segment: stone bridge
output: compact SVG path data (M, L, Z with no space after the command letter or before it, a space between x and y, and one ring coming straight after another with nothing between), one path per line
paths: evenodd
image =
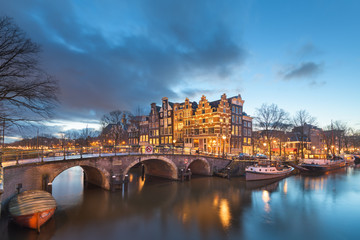
M79 166L84 170L85 181L95 185L111 191L116 184L121 184L131 168L138 164L144 164L145 174L175 180L179 180L181 176L181 172L189 168L193 174L206 175L211 176L217 170L222 169L228 165L231 160L209 156L197 155L157 154L145 155L140 154L136 155L102 156L64 160L29 163L4 167L4 191L1 197L3 205L17 192L20 183L21 191L36 189L41 189L46 190L49 184L62 172L72 167Z

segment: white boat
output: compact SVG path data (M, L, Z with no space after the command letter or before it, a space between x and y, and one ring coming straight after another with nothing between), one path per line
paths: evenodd
M245 168L246 180L246 181L261 180L269 179L280 178L284 177L290 174L294 169L293 167L289 167L279 166L278 163L279 162L266 160L266 161L262 160L257 163L257 164L249 166Z

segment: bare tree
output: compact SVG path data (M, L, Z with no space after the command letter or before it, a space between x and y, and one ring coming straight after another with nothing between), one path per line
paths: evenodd
M90 145L91 140L98 136L97 132L94 129L88 128L88 125L87 127L83 129L78 132L78 138L76 139L80 146L83 147L89 147Z
M264 134L268 147L270 160L271 158L271 143L273 139L277 135L277 131L282 130L287 123L289 119L289 114L282 109L280 109L277 105L273 104L269 105L265 104L263 104L260 108L256 109L255 118L256 125L255 125L258 129L263 131L263 136Z
M57 81L40 69L38 60L39 58L40 47L29 39L24 32L20 30L18 26L14 24L11 18L7 17L1 17L0 20L0 121L5 121L12 124L20 124L21 122L38 121L50 117L53 109L56 105L58 101L57 96L58 90L59 92Z
M301 157L304 158L304 152L303 150L305 145L305 141L308 141L310 134L311 125L315 124L316 119L309 114L306 110L298 110L292 120L294 127L299 134L300 148L298 152L298 155L301 151Z
M101 120L102 128L102 136L106 138L110 137L114 142L114 146L118 145L121 141L126 141L127 139L127 130L129 126L130 122L130 121L133 117L133 116L130 112L126 111L125 111L116 110L104 115Z
M347 124L341 121L332 121L330 125L326 126L326 130L325 139L327 146L333 155L338 154L340 154L341 149L349 144L348 137L351 133L351 129L347 126Z
M138 146L139 145L141 136L141 128L142 114L143 112L139 105L135 111L135 115L131 117L130 121L132 129L132 134L134 134L134 139L138 140L137 141Z
M338 149L337 147L337 152L339 155L341 150L345 145L345 137L349 130L346 123L343 122L338 120L333 123L334 132L335 134L335 138L337 142Z

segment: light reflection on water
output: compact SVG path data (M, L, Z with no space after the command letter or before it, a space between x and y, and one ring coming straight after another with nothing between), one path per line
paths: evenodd
M305 237L311 239L357 239L357 227L360 214L360 169L350 167L341 171L319 176L310 176L296 175L279 181L253 182L245 182L243 178L226 179L205 177L201 178L194 178L189 182L177 182L154 178L140 178L141 169L134 169L129 174L129 185L126 192L111 192L90 186L83 188L83 174L81 168L77 167L64 172L56 178L53 184L53 194L59 205L53 219L42 227L40 235L31 230L23 229L13 224L6 225L2 219L0 235L7 239L155 239L301 239Z

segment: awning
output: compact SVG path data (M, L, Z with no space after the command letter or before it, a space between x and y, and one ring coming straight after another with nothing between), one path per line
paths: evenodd
M285 151L290 152L297 152L297 148L285 148ZM275 151L280 151L280 149L278 148L273 148L272 151L277 152ZM284 151L284 148L282 148L281 151Z

